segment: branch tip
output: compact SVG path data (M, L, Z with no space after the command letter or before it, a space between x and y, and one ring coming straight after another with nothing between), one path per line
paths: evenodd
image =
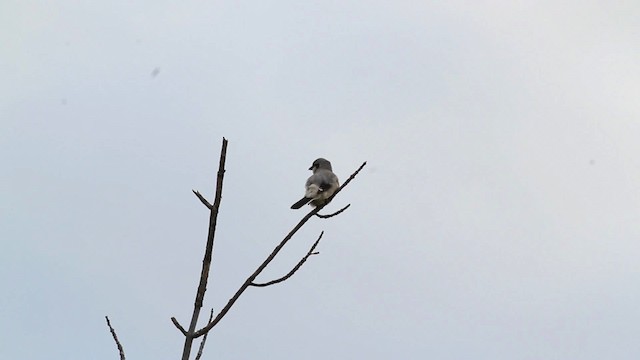
M187 332L179 323L175 317L171 317L171 320L172 322L181 333L185 336L187 336Z
M119 355L121 360L125 360L125 354L122 346L118 338L114 328L112 326L108 317L109 316L105 316L106 321L116 345L119 352Z
M352 205L350 204L347 205L341 209L331 214L329 214L325 215L316 213L315 215L320 218L325 219L330 218L334 216L338 215L343 212Z
M207 339L208 333L203 336L203 337L200 344L199 349L196 355L195 360L200 360L200 359L202 355L205 344ZM213 307L210 311L210 316L208 321L211 322L213 318Z
M192 191L198 198L207 208L211 210L213 206L208 202L200 192L196 190L192 190Z

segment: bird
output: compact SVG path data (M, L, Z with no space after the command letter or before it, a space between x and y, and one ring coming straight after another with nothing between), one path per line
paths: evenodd
M339 181L337 176L333 173L331 163L327 160L323 158L318 158L313 162L311 167L309 168L313 173L307 180L305 186L305 193L304 197L292 205L290 209L298 209L307 204L310 204L316 207L325 204L327 199L335 193L339 186Z

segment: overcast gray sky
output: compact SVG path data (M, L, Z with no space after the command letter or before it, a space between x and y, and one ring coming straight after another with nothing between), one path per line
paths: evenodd
M326 156L343 182L365 159L369 165L326 211L351 203L350 210L331 220L312 219L260 278L267 281L288 272L323 229L326 233L315 255L290 281L264 289L249 289L209 337L204 359L640 359L640 140L640 4L636 1L129 1L55 1L5 0L0 3L0 164L0 359L117 359L117 352L103 318L109 314L130 359L177 359L184 339L169 321L171 315L188 324L206 239L208 213L190 192L196 188L212 199L222 136L229 138L225 186L206 307L219 310L238 287L305 212L288 209L301 195L311 161Z

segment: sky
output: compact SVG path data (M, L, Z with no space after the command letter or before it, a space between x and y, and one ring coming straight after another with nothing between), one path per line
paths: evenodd
M202 359L543 359L547 360L638 359L640 324L640 141L640 4L636 1L191 1L114 0L110 2L7 0L0 2L0 245L0 359L119 359L103 316L108 314L129 359L178 359L184 339L169 321L173 315L186 326L190 319L206 238L209 214L190 190L197 189L212 201L222 137L229 139L224 188L204 313L220 310L235 291L310 208L294 211L288 207L302 196L310 164L318 157L328 158L342 182L366 160L368 166L323 211L330 212L351 203L349 210L331 220L312 218L257 280L267 281L283 275L303 256L321 231L325 232L317 251L292 278L276 286L249 289L210 334Z

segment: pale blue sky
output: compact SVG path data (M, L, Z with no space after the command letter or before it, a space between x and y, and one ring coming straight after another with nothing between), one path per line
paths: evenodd
M317 1L108 1L4 1L0 3L0 186L0 359L117 359L117 351L102 317L109 314L130 359L178 359L184 340L168 319L174 315L185 325L190 317L206 237L208 213L191 193L193 187L212 199L221 137L230 139L225 186L206 307L218 309L305 212L288 209L300 196L312 160L327 157L343 182L365 159L369 164L328 210L350 203L352 207L338 218L312 221L295 237L262 278L266 281L289 271L323 229L326 233L315 256L288 282L263 289L249 289L211 335L203 359L523 359L566 360L637 359L640 355L640 264L640 67L640 6L634 1Z

